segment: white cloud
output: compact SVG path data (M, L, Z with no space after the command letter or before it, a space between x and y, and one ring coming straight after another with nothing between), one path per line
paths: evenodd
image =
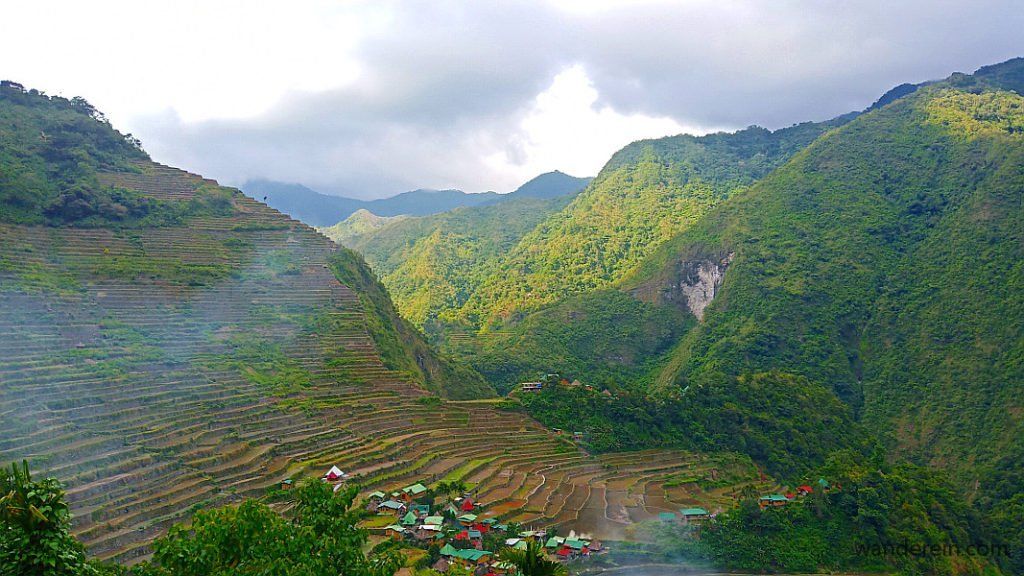
M385 24L387 14L355 10L355 6L325 2L257 2L242 0L151 2L124 0L93 2L39 0L4 3L0 10L0 75L49 92L85 96L116 122L131 128L136 117L171 110L185 121L256 116L290 93L298 91L320 91L350 84L357 80L360 68L352 54L364 35Z
M294 1L210 0L37 0L0 4L0 76L53 93L85 96L120 128L135 133L157 159L233 183L259 177L299 182L324 190L378 196L417 187L507 190L539 172L554 169L592 175L614 150L634 139L708 127L783 126L799 121L823 119L864 107L895 84L933 79L1024 54L1024 13L1017 0L820 1L816 0L526 0L515 2L436 0L298 0Z
M519 131L509 135L508 148L486 157L486 164L502 175L502 183L508 189L539 173L558 169L574 175L594 175L615 151L632 141L682 133L703 134L708 130L695 126L685 126L669 117L654 117L641 114L622 115L607 105L598 105L599 95L583 66L575 65L558 74L548 89L538 95L519 123Z

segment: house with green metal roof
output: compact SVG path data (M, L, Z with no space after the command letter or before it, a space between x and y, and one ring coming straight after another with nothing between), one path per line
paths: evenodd
M406 526L414 526L418 523L418 518L414 512L410 510L405 515L400 521L401 525Z
M577 539L566 539L563 544L568 547L574 551L579 551L583 549L589 543L585 541Z
M434 515L432 516L428 516L423 519L423 524L434 525L440 525L444 524L444 516Z
M789 503L790 501L786 496L779 494L771 494L763 496L758 499L759 506L762 508L783 506Z
M388 500L383 502L378 505L378 511L388 511L401 513L406 510L406 506L404 503L394 500Z
M371 500L383 501L386 497L385 493L380 491L376 491L369 494L368 498Z
M553 536L549 538L545 544L545 548L557 548L564 544L565 538L557 536Z
M440 549L439 554L442 556L450 557L454 557L458 553L458 549L454 548L451 544L446 544Z
M465 514L458 517L457 519L461 524L465 525L469 525L475 522L478 517L474 514Z
M466 549L458 550L454 556L456 558L464 560L471 563L479 563L489 558L492 554L492 552L484 550Z
M402 489L402 493L403 492L410 495L414 497L421 495L427 491L427 487L420 483L417 483L406 487Z
M706 519L710 516L709 512L705 509L701 507L693 507L689 508L684 508L680 510L680 513L686 522L694 521L698 521Z

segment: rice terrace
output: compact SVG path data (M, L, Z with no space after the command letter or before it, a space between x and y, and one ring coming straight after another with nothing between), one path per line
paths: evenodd
M49 0L0 6L0 460L0 576L674 576L691 575L1024 576L1024 35L1024 13L1012 0L875 2L620 0L249 2Z

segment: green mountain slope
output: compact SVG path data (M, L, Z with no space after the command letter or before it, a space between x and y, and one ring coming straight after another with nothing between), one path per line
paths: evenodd
M1011 177L1019 167L1018 96L1008 92L968 93L942 85L931 86L863 117L821 139L750 191L743 193L659 251L626 283L642 299L685 306L679 287L688 283L680 274L702 263L719 266L728 258L723 284L698 328L686 336L676 355L676 362L660 376L662 383L697 380L709 370L739 372L773 367L793 371L831 386L837 395L859 410L863 404L866 354L879 344L866 329L881 320L879 306L886 301L903 315L921 305L922 289L942 286L958 267L997 265L989 278L994 287L981 290L976 281L947 289L961 292L945 300L929 294L929 301L964 304L972 297L997 312L1013 312L1016 273L1012 270L1019 245L1011 235L993 236L998 230L1012 231L1019 215L1009 208L1019 201L1020 189ZM1002 339L1019 328L995 315L972 315L963 310L957 320L989 336L1000 353L1012 352ZM991 220L982 238L974 220L986 213Z
M398 313L385 288L358 254L343 247L329 265L338 279L358 292L361 304L366 314L367 328L384 362L389 368L402 371L417 380L426 383L431 390L445 397L457 400L473 399L494 396L495 390L477 372L439 356L417 329Z
M658 361L694 323L693 317L676 308L651 305L614 289L600 289L588 293L572 296L528 315L521 321L505 330L478 334L450 334L445 348L455 357L466 362L502 392L507 392L520 382L535 380L544 374L555 373L584 380L586 384L616 390L642 390L648 373L655 369Z
M1023 65L1019 59L974 77L961 75L921 88L826 135L754 187L734 197L694 227L665 245L624 284L635 295L651 303L689 308L685 288L695 283L694 268L725 270L702 322L682 339L670 363L657 374L656 392L717 386L723 377L771 369L798 375L830 389L855 409L861 422L882 437L896 455L952 472L967 492L993 511L1021 510L1021 491L1008 488L1008 479L1019 480L1024 441L1024 215L1024 98L1008 90ZM1014 537L1021 535L1021 520L1001 524Z
M494 326L567 295L580 293L612 284L635 267L660 244L699 220L712 206L759 179L825 131L848 120L846 116L827 123L808 123L773 132L756 127L732 134L715 134L698 138L686 135L634 143L615 154L588 188L563 211L547 219L518 243L501 269L495 271L470 298L458 315L473 324Z
M489 275L502 268L508 252L520 239L548 216L563 208L570 201L568 196L545 199L523 196L507 199L486 207L462 208L436 215L391 222L373 231L349 239L348 245L363 254L367 261L380 276L403 316L429 332L438 330L438 322L450 320L453 312L463 304Z
M363 236L373 233L388 224L399 221L409 217L404 215L398 216L379 216L365 209L361 208L353 213L346 219L331 226L318 228L320 232L340 245L348 246L355 240Z

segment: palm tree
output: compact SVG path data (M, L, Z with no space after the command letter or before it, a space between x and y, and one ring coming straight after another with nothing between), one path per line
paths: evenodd
M465 482L461 480L452 481L449 485L450 493L460 494L464 493L467 489Z
M440 481L435 488L436 492L441 494L447 497L451 492L451 483L446 481Z
M568 572L565 566L547 558L540 543L536 541L528 541L526 549L519 550L512 548L506 548L500 552L499 556L503 561L513 564L522 576L567 576Z
M467 485L461 480L457 480L453 481L442 481L437 484L435 489L438 493L442 494L450 501L452 495L457 495L465 492Z

